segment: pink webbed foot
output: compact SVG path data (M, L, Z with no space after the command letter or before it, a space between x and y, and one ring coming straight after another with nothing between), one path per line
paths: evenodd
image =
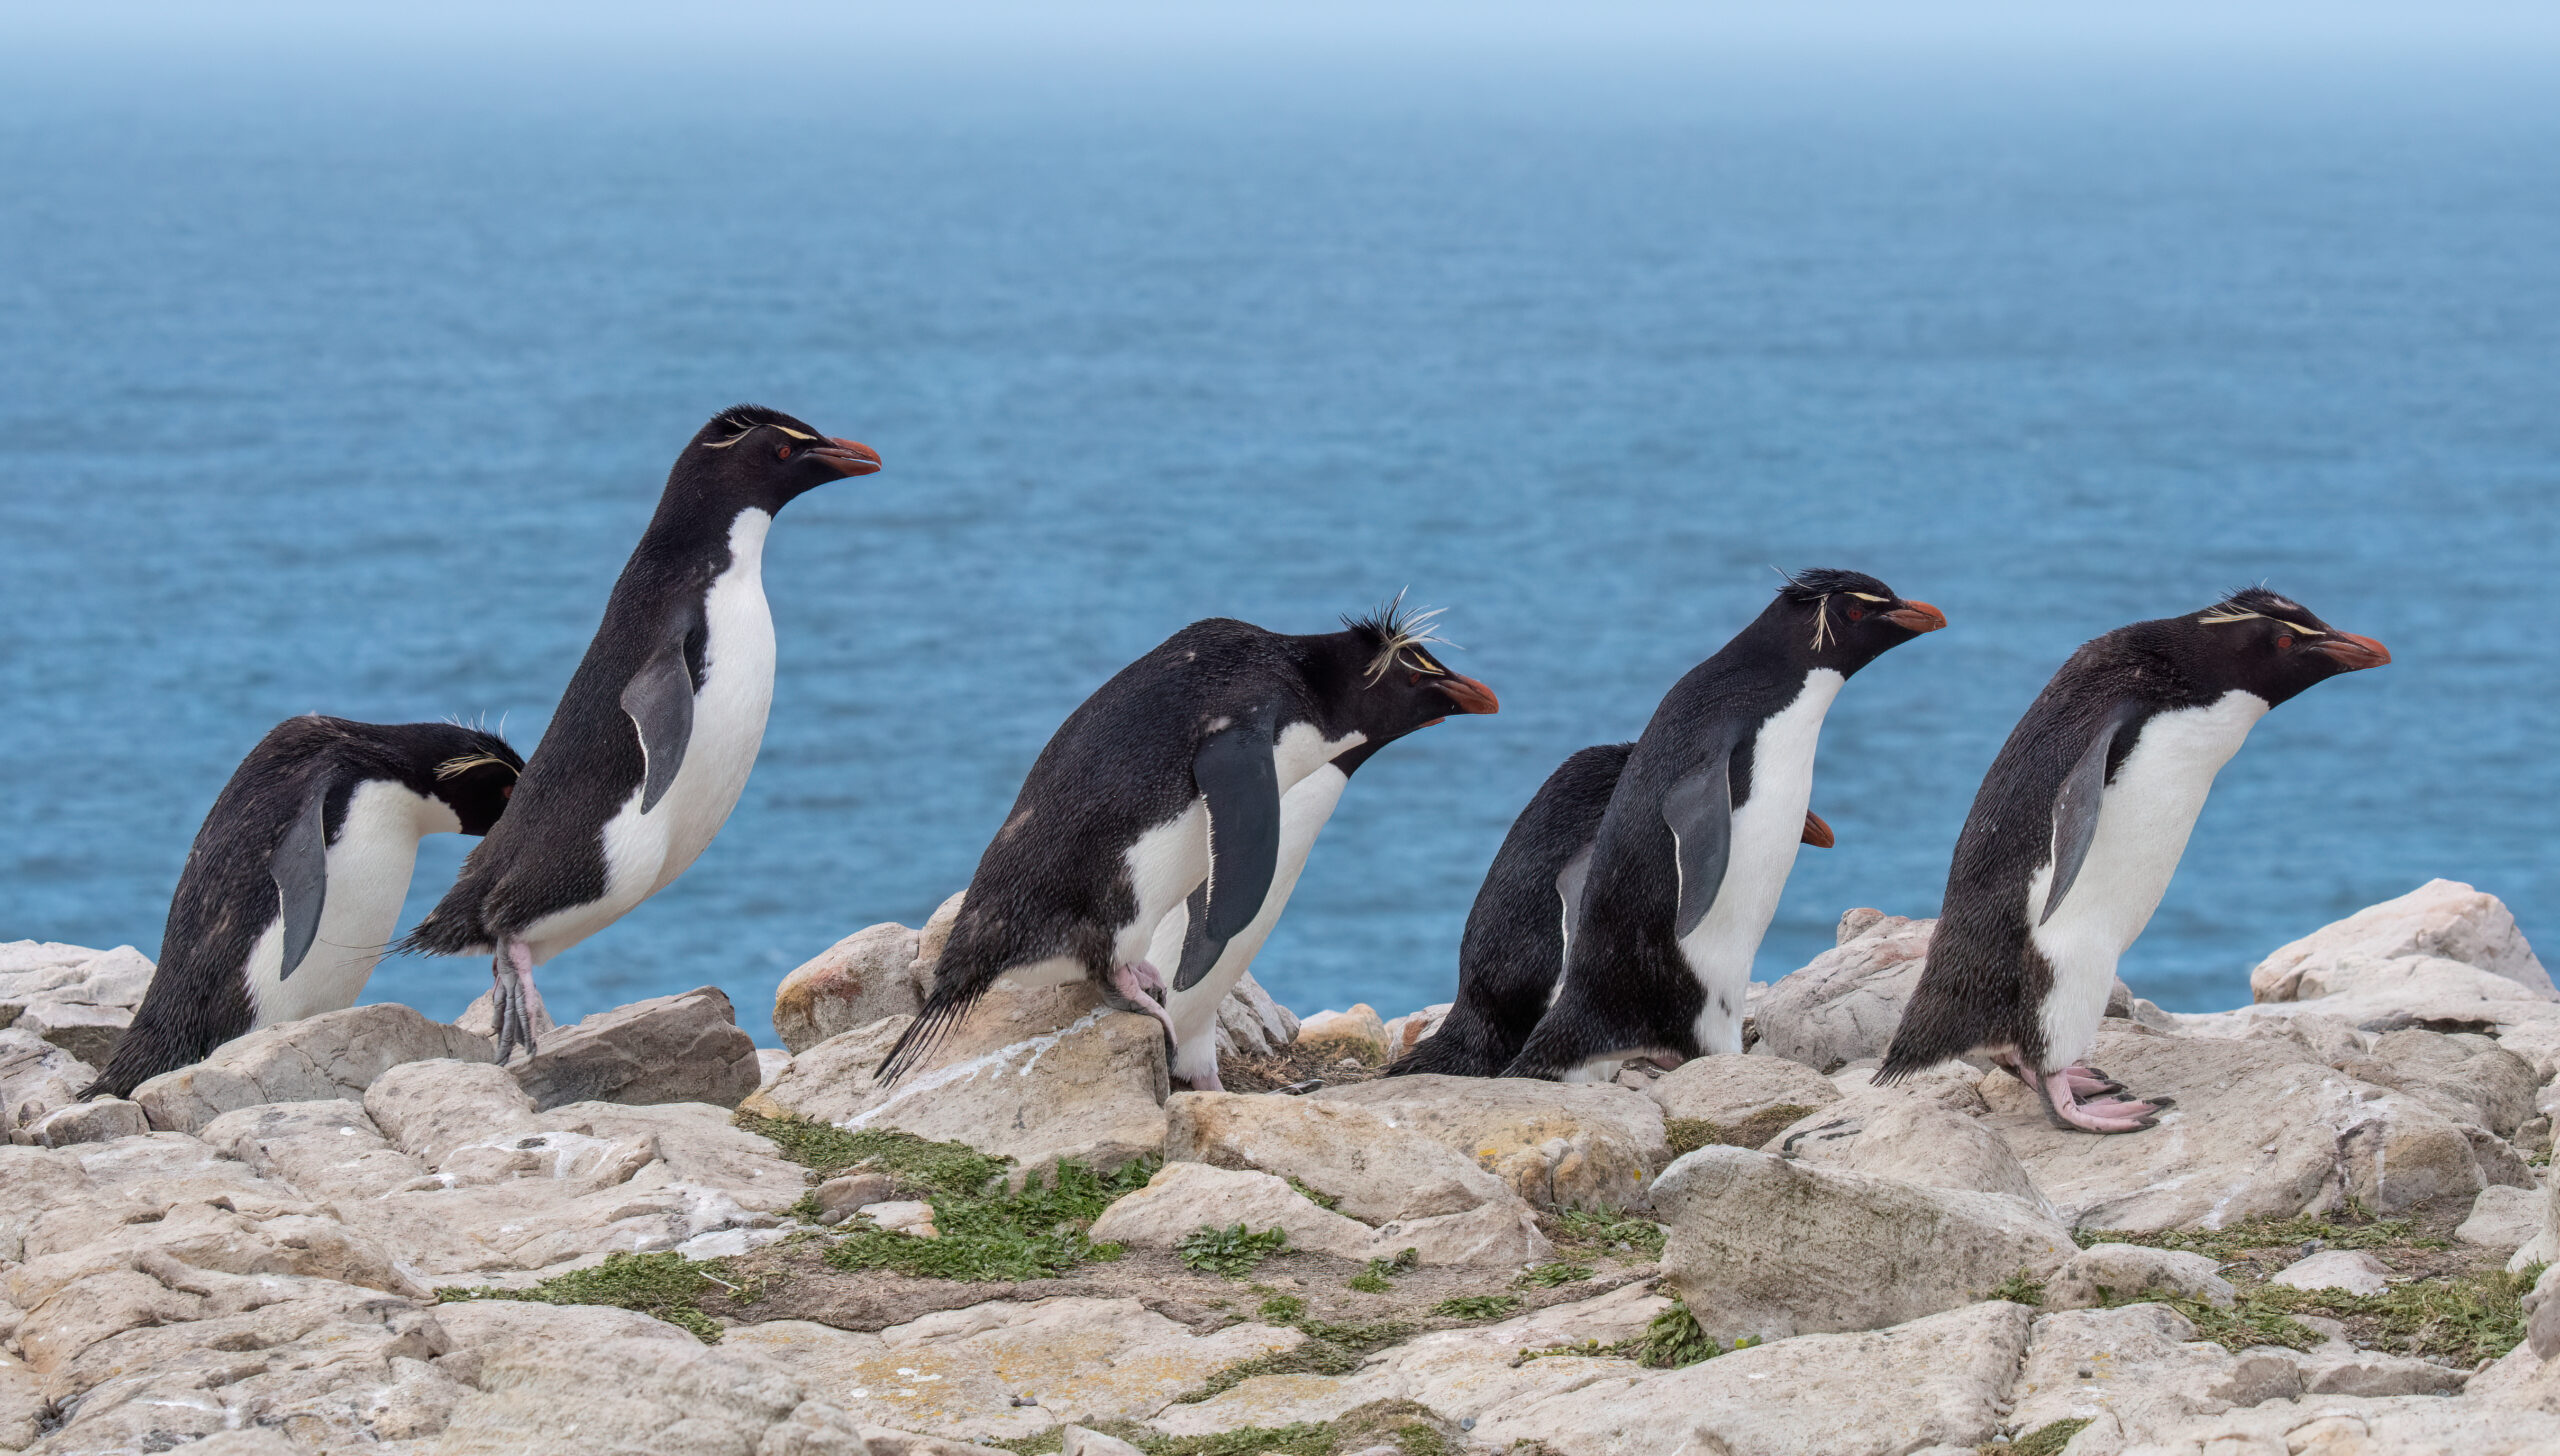
M2080 1065L2063 1068L2059 1074L2066 1079L2070 1090L2076 1099L2085 1100L2096 1095L2117 1093L2124 1091L2124 1086L2101 1071Z
M2083 1069L2068 1068L2045 1074L2042 1081L2051 1116L2057 1126L2104 1134L2133 1132L2154 1126L2159 1112L2174 1104L2172 1098L2160 1097L2140 1100L2118 1095L2085 1102L2074 1090L2072 1071L2082 1071L2081 1081L2094 1081Z
M1179 1045L1179 1036L1163 1003L1169 992L1161 975L1148 961L1138 961L1113 968L1105 992L1105 1000L1117 1008L1150 1015L1162 1024L1169 1039Z
M533 982L533 960L529 946L520 940L504 941L493 964L493 997L498 1026L498 1064L506 1064L515 1046L522 1045L529 1059L537 1052L535 1026L548 1020L540 995Z

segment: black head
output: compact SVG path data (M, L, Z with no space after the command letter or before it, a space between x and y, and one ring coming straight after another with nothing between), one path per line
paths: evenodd
M806 491L840 479L873 473L882 468L878 453L856 442L828 437L798 419L760 406L742 404L718 413L699 430L678 460L674 474L698 492L739 508L756 507L770 514Z
M1903 599L1877 578L1859 572L1836 569L1812 569L1788 575L1762 622L1776 621L1791 630L1792 654L1801 656L1806 668L1828 668L1849 676L1891 648L1947 625L1943 612L1926 602Z
M1440 641L1433 628L1440 610L1420 611L1405 608L1401 594L1393 602L1362 618L1344 617L1346 631L1313 640L1326 645L1334 663L1334 729L1361 731L1370 750L1455 714L1490 714L1499 711L1498 699L1483 683L1450 670L1429 648Z
M2238 591L2203 612L2166 620L2160 646L2201 689L2250 692L2273 706L2330 677L2391 662L2390 652L2377 640L2335 629L2306 608L2261 586Z
M416 786L449 807L460 822L460 833L485 836L502 815L524 766L521 757L498 735L459 724L406 724L412 764L423 780Z

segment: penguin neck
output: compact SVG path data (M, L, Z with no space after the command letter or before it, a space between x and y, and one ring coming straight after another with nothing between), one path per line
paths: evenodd
M707 541L720 541L731 558L725 570L760 574L761 552L774 516L765 505L730 500L679 500L672 492L662 503L643 538L643 546L667 554L701 551Z

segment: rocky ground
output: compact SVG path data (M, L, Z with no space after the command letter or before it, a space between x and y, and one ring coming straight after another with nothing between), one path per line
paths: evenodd
M122 1100L73 1100L128 1023L151 967L130 949L0 944L0 1452L303 1453L1153 1453L1157 1456L1696 1453L2319 1456L2560 1452L2560 1276L2540 1277L2560 1238L2545 1178L2560 1068L2560 994L2495 898L2440 880L2274 952L2253 972L2251 1006L2175 1016L2121 991L2092 1060L2139 1091L2178 1097L2155 1130L2114 1139L2056 1132L2006 1074L1956 1064L1890 1089L1869 1075L1925 959L1931 924L1853 910L1832 953L1755 994L1751 1052L1585 1086L1377 1075L1434 1025L1436 1008L1386 1022L1364 1006L1297 1020L1248 981L1220 1017L1226 1093L1171 1093L1154 1023L1103 1009L1084 989L1000 990L928 1067L887 1089L868 1074L927 992L956 900L921 928L871 927L800 969L776 993L777 1050L758 1050L717 990L653 999L548 1032L540 1057L496 1067L482 1014L447 1027L399 1006L368 1006L250 1035Z

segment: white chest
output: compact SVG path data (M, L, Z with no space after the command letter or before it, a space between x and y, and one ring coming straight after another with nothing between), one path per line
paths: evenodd
M1801 842L1822 723L1846 678L1833 670L1812 671L1795 700L1763 723L1754 744L1748 798L1733 813L1731 841L1725 875L1707 915L1680 944L1684 957L1708 994L1697 1028L1701 1046L1708 1052L1739 1052L1744 991L1758 947L1775 912Z
M599 930L680 876L710 843L734 808L757 758L770 709L776 658L773 625L761 581L761 552L772 517L750 508L733 522L729 539L731 562L706 592L704 656L683 763L663 797L645 814L639 809L643 790L638 784L603 832L608 891L601 901L549 917L528 932L538 958L545 958Z
M272 927L253 949L247 970L256 1026L266 1026L354 1006L393 932L412 877L418 841L425 833L460 832L460 822L441 800L416 794L398 783L378 780L361 783L352 794L338 838L326 851L326 884L320 923L308 952L289 977L280 975L282 924Z
M2054 969L2057 981L2046 1007L2048 1041L2057 1053L2082 1051L2095 1030L2120 957L2147 925L2163 896L2219 769L2233 756L2270 705L2251 693L2233 691L2209 706L2160 713L2145 721L2134 748L2105 789L2089 850L2064 902L2039 926L2055 868L2050 860L2030 878L2024 910L2035 944Z

